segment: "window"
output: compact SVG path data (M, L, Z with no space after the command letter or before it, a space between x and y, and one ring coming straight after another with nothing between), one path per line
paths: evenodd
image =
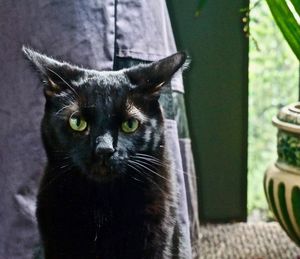
M251 33L249 45L249 110L248 133L248 214L250 220L267 220L271 215L269 212L262 185L264 173L267 167L276 160L276 128L272 126L271 121L272 117L277 114L279 108L283 106L298 100L298 87L299 83L298 62L277 26L265 1L250 0L250 7L254 6L250 13L250 31Z

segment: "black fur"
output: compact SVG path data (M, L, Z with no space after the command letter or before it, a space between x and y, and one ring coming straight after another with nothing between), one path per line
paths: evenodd
M158 101L160 89L184 63L187 56L183 53L178 53L160 61L123 70L106 72L84 69L52 59L31 50L23 48L25 54L38 70L45 83L44 91L46 99L45 113L42 123L42 136L48 159L44 175L39 189L37 205L37 217L46 259L90 259L94 258L105 259L145 259L178 258L174 240L176 201L174 186L174 174L169 169L163 132L163 118ZM88 123L87 129L82 132L73 131L69 125L69 118L73 112L78 112ZM139 115L140 127L133 133L125 133L120 130L122 122ZM156 138L148 139L149 132Z

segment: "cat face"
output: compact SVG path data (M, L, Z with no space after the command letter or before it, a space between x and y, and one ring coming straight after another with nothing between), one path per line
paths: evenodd
M44 92L46 99L46 106L42 126L42 135L49 162L63 170L75 169L93 179L100 181L111 179L117 176L125 175L137 166L134 158L138 156L145 156L160 157L163 153L164 140L163 131L163 118L158 101L160 90L171 78L174 73L182 66L186 57L184 53L178 53L163 60L146 65L141 65L118 71L100 71L84 69L66 63L62 63L33 51L23 48L24 52L37 68L45 82ZM143 168L143 163L138 166Z

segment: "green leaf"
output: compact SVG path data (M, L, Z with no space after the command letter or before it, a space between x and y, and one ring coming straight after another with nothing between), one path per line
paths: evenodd
M298 60L300 60L300 27L294 15L287 5L286 0L267 0L268 5L275 20L275 21L280 29L291 48L296 56L297 56ZM299 0L292 0L291 4L293 4L295 8L299 15L300 8L299 5Z
M300 14L300 0L290 0L294 7L297 13Z

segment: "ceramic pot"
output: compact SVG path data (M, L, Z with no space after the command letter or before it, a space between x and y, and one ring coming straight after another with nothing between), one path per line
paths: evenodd
M278 157L277 161L266 170L264 181L265 194L271 210L272 210L275 217L282 227L294 242L296 242L300 247L300 102L283 107L279 112L277 116L273 118L273 124L278 128L277 141L277 149Z

